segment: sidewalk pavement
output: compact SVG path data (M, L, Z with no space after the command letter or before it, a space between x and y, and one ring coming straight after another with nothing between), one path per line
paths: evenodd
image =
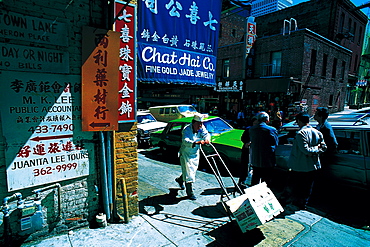
M144 152L139 154L140 158L139 171L139 185L140 215L132 217L128 224L109 224L106 228L92 229L85 228L73 230L68 233L29 243L24 243L22 247L48 247L52 246L65 247L80 247L143 246L147 247L168 246L265 246L273 247L278 246L370 246L370 231L362 230L336 223L313 213L303 210L295 212L285 212L274 219L250 231L243 234L235 221L230 219L220 202L220 187L214 176L200 171L197 174L197 180L194 187L198 199L194 201L185 199L185 191L179 189L174 179L181 173L181 166L159 162L146 158ZM224 178L226 187L232 187L232 182L230 178Z

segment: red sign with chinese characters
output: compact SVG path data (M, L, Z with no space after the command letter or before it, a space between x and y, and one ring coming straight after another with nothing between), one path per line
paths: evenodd
M251 48L252 48L254 43L256 39L256 24L254 21L254 17L248 17L247 22L247 29L246 46L246 58L250 52Z
M88 27L83 27L83 38L82 57L83 61L82 70L82 131L109 131L118 130L118 121L117 110L118 106L117 98L118 82L119 74L117 70L119 62L118 52L119 46L119 33L105 30Z
M136 29L136 6L122 2L116 0L115 5L115 12L116 18L114 30L120 33L119 62L118 70L119 74L118 85L119 83L118 94L118 122L136 121L136 68L135 64L136 60L136 35L135 37Z

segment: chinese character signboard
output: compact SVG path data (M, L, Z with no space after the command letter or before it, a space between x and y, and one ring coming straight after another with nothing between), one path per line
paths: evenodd
M118 86L118 65L119 59L118 55L119 47L119 33L105 30L88 27L83 27L83 42L82 55L83 59L82 72L82 131L110 131L118 129L118 116L117 112L118 106L117 96Z
M216 60L218 41L221 7L222 1L216 0L196 0L192 1L184 0L170 0L166 1L150 0L138 1L138 72L138 80L146 82L179 83L184 83L215 86Z
M118 121L120 122L135 121L136 117L136 41L136 6L134 5L124 3L120 1L116 1L115 6L115 14L117 18L115 22L115 31L120 33L119 61L118 98Z
M251 16L247 18L246 29L245 49L245 53L244 70L243 68L245 78L253 78L254 54L254 48L253 46L256 40L256 24L254 20L254 17Z
M359 80L356 82L356 86L367 86L367 80L365 79L361 79L363 80Z
M251 50L256 39L256 24L254 20L254 17L248 17L247 20L247 34L245 43L246 47L246 52L245 50L246 57L247 57Z
M81 118L81 105L80 101L81 87L80 76L72 75L45 74L37 73L2 71L0 74L3 92L0 102L1 106L0 110L2 122L2 132L6 141L5 159L6 163L8 191L10 191L88 175L89 171L89 155L87 151L76 139L89 137L82 135L80 124Z
M242 80L238 80L240 81L221 81L217 82L216 89L217 92L242 92L243 90L243 86L244 84Z

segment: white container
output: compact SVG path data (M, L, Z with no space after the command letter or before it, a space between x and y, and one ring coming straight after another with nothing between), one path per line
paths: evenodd
M100 214L96 215L96 221L99 227L106 227L107 225L106 215L103 213L98 213Z

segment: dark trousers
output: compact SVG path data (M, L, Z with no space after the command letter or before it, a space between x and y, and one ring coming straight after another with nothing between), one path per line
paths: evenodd
M272 186L273 176L273 172L274 168L272 167L265 168L253 166L253 174L251 184L252 186L257 184L261 182L266 182L266 183L269 187Z
M241 159L241 164L239 172L239 181L240 181L244 182L247 178L249 173L249 148L242 148Z
M315 179L317 175L318 171L302 172L290 171L289 174L288 182L288 186L290 197L288 200L293 204L299 207L305 207L307 204L310 198L314 184Z

